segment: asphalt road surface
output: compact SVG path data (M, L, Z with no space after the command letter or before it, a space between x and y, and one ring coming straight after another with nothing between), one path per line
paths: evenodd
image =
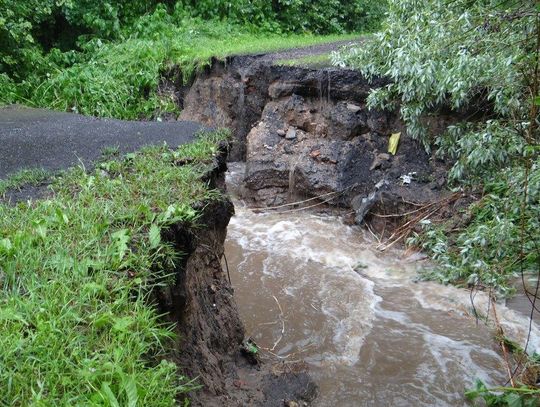
M173 148L194 140L196 132L202 128L200 124L185 121L169 122L143 122L108 119L100 119L75 114L14 106L0 108L0 180L22 169L37 168L52 171L65 169L82 164L88 169L92 168L92 163L102 157L104 149L108 147L118 148L121 154L132 152L146 145L153 145L166 143Z

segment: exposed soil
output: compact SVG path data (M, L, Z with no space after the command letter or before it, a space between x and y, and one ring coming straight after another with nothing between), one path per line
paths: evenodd
M319 202L354 210L354 222L361 223L368 219L378 231L386 230L388 219L383 222L373 217L373 212L380 215L402 213L448 197L445 190L447 165L426 153L422 145L410 137L397 111L370 110L366 106L366 99L371 89L383 86L389 82L382 78L367 81L359 72L345 69L327 68L323 69L275 65L276 60L326 53L339 47L335 44L310 49L296 50L259 56L240 56L221 61L215 60L209 68L199 75L189 89L183 88L181 102L183 109L181 118L200 122L208 126L233 128L235 140L230 159L246 161L245 184L246 198L258 204L271 207L319 196ZM457 113L439 113L425 119L433 132L438 132L457 119ZM397 154L393 155L388 152L389 137L395 133L401 133ZM394 228L406 220L405 216L401 219L392 219Z
M198 378L197 383L204 386L190 395L192 406L255 406L280 407L289 401L299 403L311 401L316 395L317 388L302 365L291 365L284 369L275 361L262 362L247 352L243 346L245 335L244 327L240 319L234 297L234 290L221 263L227 226L235 210L229 199L201 205L202 215L199 221L201 227L194 230L179 224L169 230L166 237L181 252L186 254L185 261L179 265L174 285L161 290L157 295L161 311L168 314L172 321L176 323L179 340L172 355L185 375L191 378ZM216 162L216 170L207 176L211 187L224 188L225 155L224 149Z

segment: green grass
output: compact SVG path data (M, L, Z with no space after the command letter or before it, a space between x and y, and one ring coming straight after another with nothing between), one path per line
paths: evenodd
M2 196L9 190L13 190L18 189L25 185L38 185L43 182L51 178L53 174L47 171L40 169L24 169L13 174L4 180L0 180L0 196Z
M19 102L29 105L67 111L73 111L89 115L127 119L152 118L168 112L177 113L177 108L171 97L160 97L156 91L163 75L174 66L179 67L183 82L188 82L195 72L208 65L212 57L223 58L230 55L260 53L356 38L356 35L330 35L326 36L255 34L245 31L241 28L218 22L205 23L188 20L179 24L160 20L155 21L149 16L149 21L143 20L128 38L120 42L104 43L95 41L85 46L85 52L78 56L79 61L70 67L51 72L47 78L37 77L18 86Z
M220 57L224 57L230 55L234 55L276 51L341 41L352 40L359 38L357 34L330 35L322 36L294 35L285 36L275 35L259 35L247 34L238 36L232 44L226 39L221 39L210 44L210 48L206 48L201 52L197 52L202 59L206 60L213 56Z
M12 206L0 204L0 351L0 406L172 406L181 394L194 386L178 374L177 366L166 359L164 347L173 337L173 327L164 324L149 300L153 287L168 282L179 256L161 237L161 230L176 222L197 222L198 213L192 209L194 204L220 198L218 192L209 190L200 177L211 167L217 141L226 137L225 131L203 135L196 143L171 151L166 146L148 148L115 161L104 162L92 173L87 174L80 168L69 170L54 181L55 194L51 199ZM189 164L178 165L178 159L189 158Z

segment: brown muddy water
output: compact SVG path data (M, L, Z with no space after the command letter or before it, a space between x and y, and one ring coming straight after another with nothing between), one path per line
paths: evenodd
M416 282L417 267L429 267L398 250L382 253L376 250L376 243L358 227L345 225L338 216L316 214L312 212L255 213L238 200L234 202L237 211L228 228L226 254L237 301L247 332L263 350L262 354L270 352L285 362L304 360L319 388L319 395L314 406L468 406L463 393L478 377L491 386L506 383L502 359L492 334L494 330L473 318L469 291L427 282ZM524 343L527 333L527 319L500 304L497 310L506 334ZM243 168L235 165L228 177L228 185L233 194L238 187ZM481 293L475 296L475 305L480 313L487 312L487 297ZM529 349L539 349L540 332L534 326Z

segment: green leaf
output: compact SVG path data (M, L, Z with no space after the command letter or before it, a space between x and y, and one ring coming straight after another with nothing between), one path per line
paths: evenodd
M69 220L66 214L60 208L56 208L56 210L55 210L58 221L67 225L69 222Z
M504 396L505 401L508 405L508 407L522 407L523 405L523 398L519 394L513 393L509 393Z
M111 324L113 319L111 314L110 313L106 313L99 316L93 321L93 325L98 329L103 328Z
M42 225L38 225L35 230L36 234L42 239L46 239L47 235L47 228L46 226L41 224Z
M114 242L114 254L120 262L123 259L128 249L128 243L130 239L129 233L127 229L122 229L112 234L112 238Z
M477 379L475 382L474 388L469 390L465 392L465 396L470 400L474 400L482 394L486 393L488 390L485 385L482 381Z
M82 289L82 292L90 296L96 296L105 295L107 292L106 287L102 284L100 284L96 282L90 282L86 284L85 283Z
M158 247L161 242L161 233L160 229L157 225L153 224L152 224L150 228L149 235L149 239L151 248L154 249Z
M534 99L534 103L536 106L540 106L540 96L536 96Z
M13 247L11 240L7 238L5 238L0 240L0 254L11 254Z
M120 407L118 400L110 387L108 382L103 382L101 388L101 394L104 399L109 402L110 406L115 407Z
M124 376L122 381L122 385L125 392L127 396L128 402L127 406L130 407L136 407L137 405L138 399L137 386L135 381L133 377L125 376Z
M127 332L129 327L134 323L133 319L130 317L124 317L120 318L117 318L113 326L113 330L120 332Z

